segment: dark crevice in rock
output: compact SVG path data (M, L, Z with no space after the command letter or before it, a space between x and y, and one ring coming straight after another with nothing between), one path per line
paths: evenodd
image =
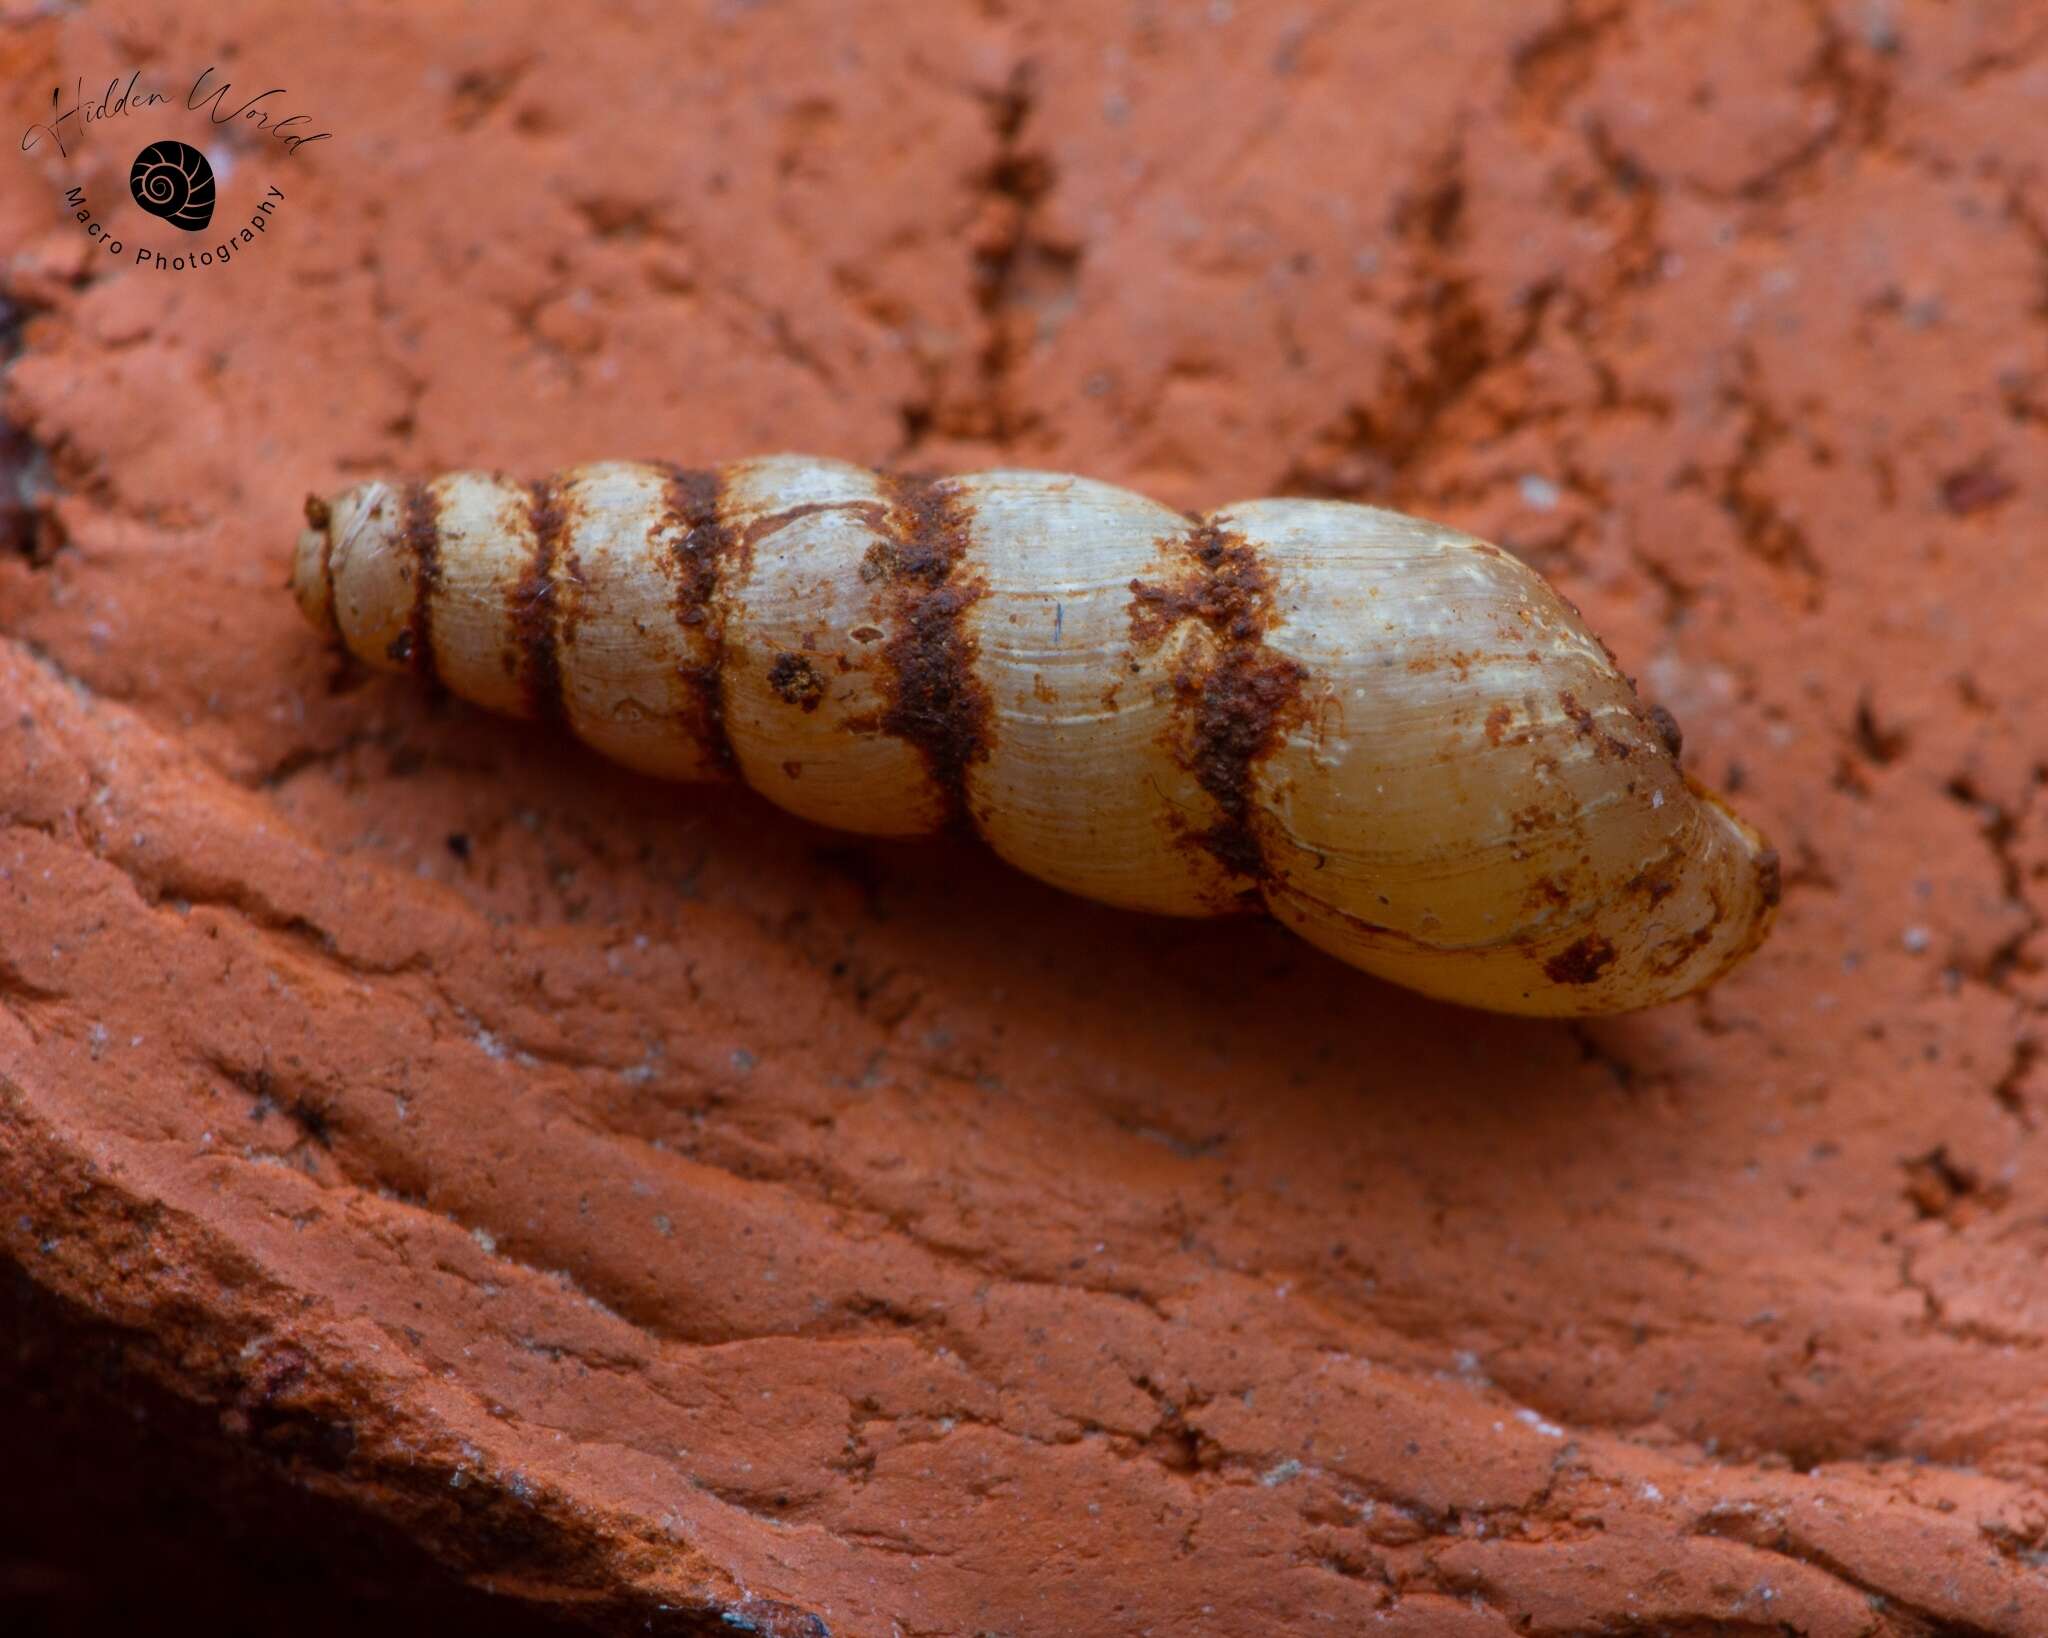
M49 455L26 430L7 416L4 391L6 371L23 349L23 330L30 313L0 291L0 558L23 557L39 566L51 560L64 542L48 500L52 487Z
M531 1603L481 1592L373 1512L318 1494L291 1476L295 1459L328 1466L347 1459L343 1438L329 1430L297 1454L287 1423L261 1410L241 1410L240 1434L228 1430L236 1418L177 1397L134 1365L128 1338L58 1300L15 1264L0 1263L0 1448L7 1453L8 1482L0 1492L0 1602L9 1630L87 1633L147 1630L160 1623L166 1595L195 1630L225 1633L288 1630L308 1638L347 1638L372 1628L392 1638L476 1629L513 1638L545 1638L592 1630Z

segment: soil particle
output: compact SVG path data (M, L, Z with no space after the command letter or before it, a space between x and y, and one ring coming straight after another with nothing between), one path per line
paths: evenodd
M815 711L826 693L826 683L807 657L793 653L782 653L771 663L768 678L771 687L784 702L797 705L806 712Z
M1588 934L1544 963L1544 971L1554 982L1570 985L1591 984L1617 957L1617 952L1612 943L1602 936Z
M1990 510L2010 498L2016 491L2016 484L1992 466L1979 464L1953 472L1942 480L1941 495L1944 506L1954 515L1967 516Z
M1647 714L1654 729L1668 753L1675 758L1681 754L1683 746L1683 734L1675 716L1663 705L1652 705L1647 708Z

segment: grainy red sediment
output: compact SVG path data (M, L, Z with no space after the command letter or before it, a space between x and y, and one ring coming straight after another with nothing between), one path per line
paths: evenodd
M2048 1632L2048 1467L2043 913L2048 877L2038 585L2048 521L2048 330L2040 315L2048 181L2028 156L2048 42L2000 6L1264 6L736 7L708 22L588 12L568 43L549 9L515 0L467 34L400 19L335 53L339 13L256 0L232 17L161 7L123 19L126 57L190 76L236 45L235 77L284 85L338 135L290 161L238 144L220 209L269 176L287 196L271 232L224 272L124 271L86 240L37 154L0 167L6 482L33 515L0 585L0 1257L51 1328L0 1357L0 1449L118 1326L129 1361L195 1411L179 1487L257 1467L382 1522L526 1608L785 1633L1794 1631L1833 1635ZM529 475L614 456L674 459L675 614L705 616L747 547L709 522L717 462L787 448L942 474L1004 464L1086 472L1197 511L1290 490L1394 503L1498 541L1549 574L1675 722L1688 773L1733 795L1782 849L1778 931L1701 1002L1563 1029L1438 1008L1340 967L1276 929L1121 916L1027 882L964 841L895 848L826 837L736 789L655 787L547 735L337 661L278 584L305 492L474 466ZM0 23L14 84L111 73L103 24L84 11ZM898 710L947 700L950 575L900 581L925 679ZM94 1542L21 1582L60 1614L142 1564ZM295 1544L252 1508L243 1551L195 1542L223 1586ZM84 143L88 197L119 201L133 142L114 121ZM950 779L974 745L930 747Z

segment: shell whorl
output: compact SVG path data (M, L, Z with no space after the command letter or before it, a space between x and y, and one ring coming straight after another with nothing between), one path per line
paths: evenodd
M1048 882L1114 905L1195 917L1260 908L1348 962L1430 994L1505 1011L1569 1015L1624 1010L1675 998L1709 983L1761 941L1778 898L1777 860L1757 834L1679 770L1676 723L1642 701L1574 611L1530 569L1497 547L1399 514L1333 501L1256 500L1192 519L1108 484L1030 471L914 480L805 456L774 456L707 470L615 461L572 468L532 484L472 471L414 484L368 483L310 503L292 581L307 617L373 666L433 677L462 698L516 718L558 720L607 757L668 779L739 779L806 819L870 835L917 836L964 822L1010 862Z

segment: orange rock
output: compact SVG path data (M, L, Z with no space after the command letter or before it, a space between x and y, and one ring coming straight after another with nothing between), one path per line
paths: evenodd
M2012 134L2037 125L2041 52L1995 12L1863 4L1529 11L1469 1L1363 10L839 7L812 0L651 22L500 6L488 31L348 27L303 7L260 6L232 26L243 77L284 84L336 134L292 159L236 147L220 211L281 177L288 210L237 264L176 277L62 249L73 224L45 156L0 166L9 365L0 560L0 1254L9 1264L0 1448L51 1452L48 1432L152 1408L151 1480L104 1456L46 1513L82 1519L171 1481L260 1541L352 1520L423 1623L483 1587L528 1619L763 1633L1587 1630L2048 1631L2042 1065L2044 428L2043 179ZM302 630L279 559L303 498L369 471L547 467L626 452L708 461L781 447L934 470L1018 463L1090 473L1190 507L1292 489L1390 501L1516 546L1569 593L1685 726L1687 763L1752 809L1785 849L1785 909L1769 947L1699 1005L1562 1030L1416 1002L1268 930L1148 922L1039 889L968 847L867 847L805 828L732 791L668 789L339 663ZM179 1522L131 1508L158 1545L109 1565L103 1536L10 1528L0 1591L60 1620L163 1581ZM102 73L105 32L67 14L0 27L18 84ZM221 59L222 28L189 9L126 19L121 45L164 73ZM78 161L89 195L117 202L135 141L93 130Z

